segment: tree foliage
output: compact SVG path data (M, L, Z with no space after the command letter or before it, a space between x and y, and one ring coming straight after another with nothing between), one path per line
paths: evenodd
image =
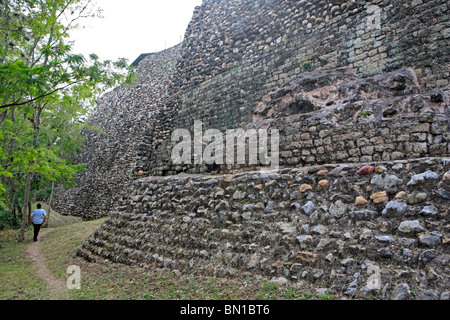
M73 164L73 159L83 142L82 130L88 128L85 122L97 99L104 91L120 84L129 83L134 80L134 73L125 59L103 61L94 53L86 57L72 52L72 43L69 39L70 31L77 27L82 20L100 17L100 10L89 0L0 0L0 179L0 205L7 205L15 214L16 206L23 211L22 228L28 215L27 209L30 198L37 188L46 188L51 182L70 183L73 179L74 175L83 170L84 166Z

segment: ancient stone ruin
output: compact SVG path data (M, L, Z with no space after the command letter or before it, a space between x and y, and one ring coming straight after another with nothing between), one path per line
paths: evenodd
M103 97L91 121L107 134L86 132L86 145L76 161L87 164L86 172L78 177L76 186L68 190L58 190L56 207L61 213L82 216L85 220L109 217L76 253L81 257L98 263L107 261L170 270L176 273L202 274L223 277L261 277L350 298L401 299L449 299L450 285L449 216L450 182L449 82L450 74L449 48L450 34L449 3L443 0L386 1L204 0L202 6L196 8L182 43L174 48L146 56L138 64L139 83L118 88ZM182 128L192 132L196 121L202 121L205 129L279 130L279 171L259 164L215 164L175 163L170 155L177 142L171 140L174 130Z

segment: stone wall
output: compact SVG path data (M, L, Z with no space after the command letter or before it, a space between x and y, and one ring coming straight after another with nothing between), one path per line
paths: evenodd
M234 1L210 0L197 8L185 34L181 58L178 62L170 89L170 99L159 106L162 111L156 115L158 126L151 126L144 138L136 172L143 171L146 175L172 174L177 171L170 166L171 134L177 128L191 129L195 120L202 120L206 127L222 130L241 127L245 124L255 121L253 112L266 95L303 76L307 68L299 59L311 58L311 70L329 70L344 66L353 69L355 77L366 78L408 67L417 79L417 93L448 88L450 73L449 55L446 49L449 39L449 26L448 3L442 0L422 1L275 1L271 0L251 1L244 0ZM196 168L197 173L203 168Z
M58 189L55 193L54 207L59 213L83 217L85 219L94 219L106 216L116 205L119 198L127 187L134 179L133 172L138 160L138 152L142 142L142 138L148 125L148 120L154 113L158 112L157 103L165 97L170 82L170 78L180 53L180 45L162 52L148 56L137 67L138 83L127 86L121 86L104 95L95 110L89 121L89 125L99 128L102 132L85 129L84 134L86 139L83 151L77 156L76 163L87 163L86 171L76 177L77 185L69 190Z
M139 63L140 84L132 87L116 89L104 97L90 123L98 126L108 134L86 133L87 138L85 150L76 161L88 163L86 174L77 177L78 185L68 192L57 192L57 208L62 212L92 217L105 216L110 208L114 207L116 197L132 179L140 175L166 175L180 172L170 165L171 134L175 128L192 128L194 120L202 120L207 127L219 129L236 128L255 122L255 111L266 95L303 76L306 70L298 58L311 58L311 70L326 70L345 65L355 71L355 77L364 78L409 66L418 80L416 94L448 86L449 64L447 48L449 36L448 4L444 0L422 1L291 1L207 0L197 8L187 29L183 43L173 49L149 56ZM210 169L185 167L180 171L191 172L204 172ZM434 142L427 145L429 153ZM286 155L296 150L286 150ZM446 148L441 144L439 150Z
M263 171L242 173L234 175L151 177L135 181L117 207L105 222L77 252L78 256L100 263L109 261L152 268L162 268L177 273L213 275L220 277L263 277L278 283L288 281L302 288L321 288L335 295L357 298L411 299L449 297L449 239L450 159L430 159L373 163L372 170L362 164L330 165L283 169L278 172Z
M172 270L175 274L191 273L230 277L264 277L278 283L290 282L301 288L310 287L348 297L407 299L449 297L449 253L448 204L450 199L449 120L449 40L449 4L445 0L375 1L205 0L203 5L197 8L181 45L159 54L149 56L140 62L141 84L128 88L119 88L104 98L94 121L110 135L88 134L86 148L78 160L88 163L88 168L74 189L59 194L60 211L80 215L87 219L108 215L108 219L76 253L89 261L121 263ZM205 129L280 129L280 170L275 172L249 165L238 166L174 165L171 161L173 129L193 129L194 121L202 121ZM299 61L311 57L311 63Z
M407 159L432 155L441 156L449 153L449 106L450 96L448 91L438 89L428 92L422 92L416 73L410 69L403 69L384 74L364 78L360 78L349 68L337 68L339 69L305 72L264 95L252 110L252 121L241 123L240 128L245 130L258 129L276 129L280 131L280 166L299 166L316 164ZM173 175L182 172L192 173L217 172L227 173L236 170L255 169L255 166L235 165L226 165L224 160L219 171L219 166L194 165L193 155L189 164L173 165L170 152L179 141L171 141L170 135L175 128L188 128L193 138L193 120L203 120L204 129L229 127L222 122L234 121L228 111L221 112L214 111L215 104L210 100L207 108L182 107L172 114L173 119L165 131L168 135L163 139L147 139L144 143L148 147L141 152L145 159L139 169L148 174L157 175ZM154 130L148 135L153 135L159 130ZM158 148L153 147L156 141Z
M262 86L268 88L282 84L285 79L301 71L298 58L311 58L313 69L332 69L342 66L354 68L359 75L372 75L391 71L404 67L414 67L423 78L423 83L432 88L447 86L449 77L448 54L444 49L448 46L449 30L449 3L444 0L424 1L420 0L396 1L381 0L363 1L308 1L286 0L279 1L267 0L254 1L250 0L207 0L195 11L186 33L184 43L184 52L177 68L178 81L176 85L189 86L201 83L232 68L244 74L244 78L254 78Z

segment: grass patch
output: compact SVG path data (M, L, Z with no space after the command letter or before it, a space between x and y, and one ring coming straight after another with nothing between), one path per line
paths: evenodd
M18 230L8 230L0 232L0 300L41 300L48 295L48 289L45 281L36 276L36 271L33 267L32 263L26 256L26 251L32 240L32 231L30 227L27 231L25 242L21 243L17 243Z
M20 230L16 229L9 229L0 231L0 300L42 300L56 297L50 297L50 291L45 281L36 276L37 271L34 267L31 261L27 257L26 251L32 242L33 234L33 227L26 227L25 240L21 243L17 242ZM57 212L52 212L49 221L49 227L54 228L58 228L62 226L68 226L75 223L79 223L80 218L60 216ZM61 251L59 252L54 251L53 255L61 255ZM49 234L49 239L52 239ZM59 241L63 240L60 237Z
M26 248L31 243L32 229L27 230L27 240L21 244L15 242L13 233L0 233L0 239L4 239L3 246L0 250L0 274L1 278L0 291L0 299L19 299L23 300L40 299L99 300L257 300L299 300L312 299L316 300L333 299L328 295L319 295L306 292L290 286L279 286L266 280L248 279L226 279L184 274L178 275L170 272L109 263L102 264L89 263L73 255L76 251L101 225L105 219L87 222L79 222L75 220L66 221L57 215L55 219L59 226L43 238L40 244L46 260L47 267L54 276L65 282L68 276L65 272L70 265L78 265L81 269L81 290L69 290L59 297L52 297L43 280L37 279L31 263L26 257Z
M94 221L76 223L56 228L43 239L42 244L42 249L46 259L48 268L53 272L56 277L66 280L66 271L69 266L76 265L74 257L77 248L79 248L94 232L102 224L105 219L102 219Z

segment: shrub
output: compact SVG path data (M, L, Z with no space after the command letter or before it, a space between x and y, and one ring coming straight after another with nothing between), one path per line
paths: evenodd
M311 71L312 69L312 62L311 58L308 58L304 59L301 57L299 57L299 62L304 70L307 71Z
M47 187L39 190L35 193L35 197L36 201L45 201L48 199L49 199L52 189L51 187Z
M4 209L5 208L0 207L0 231L5 230L11 228L16 229L20 227L20 221L16 216L16 218L9 212Z

